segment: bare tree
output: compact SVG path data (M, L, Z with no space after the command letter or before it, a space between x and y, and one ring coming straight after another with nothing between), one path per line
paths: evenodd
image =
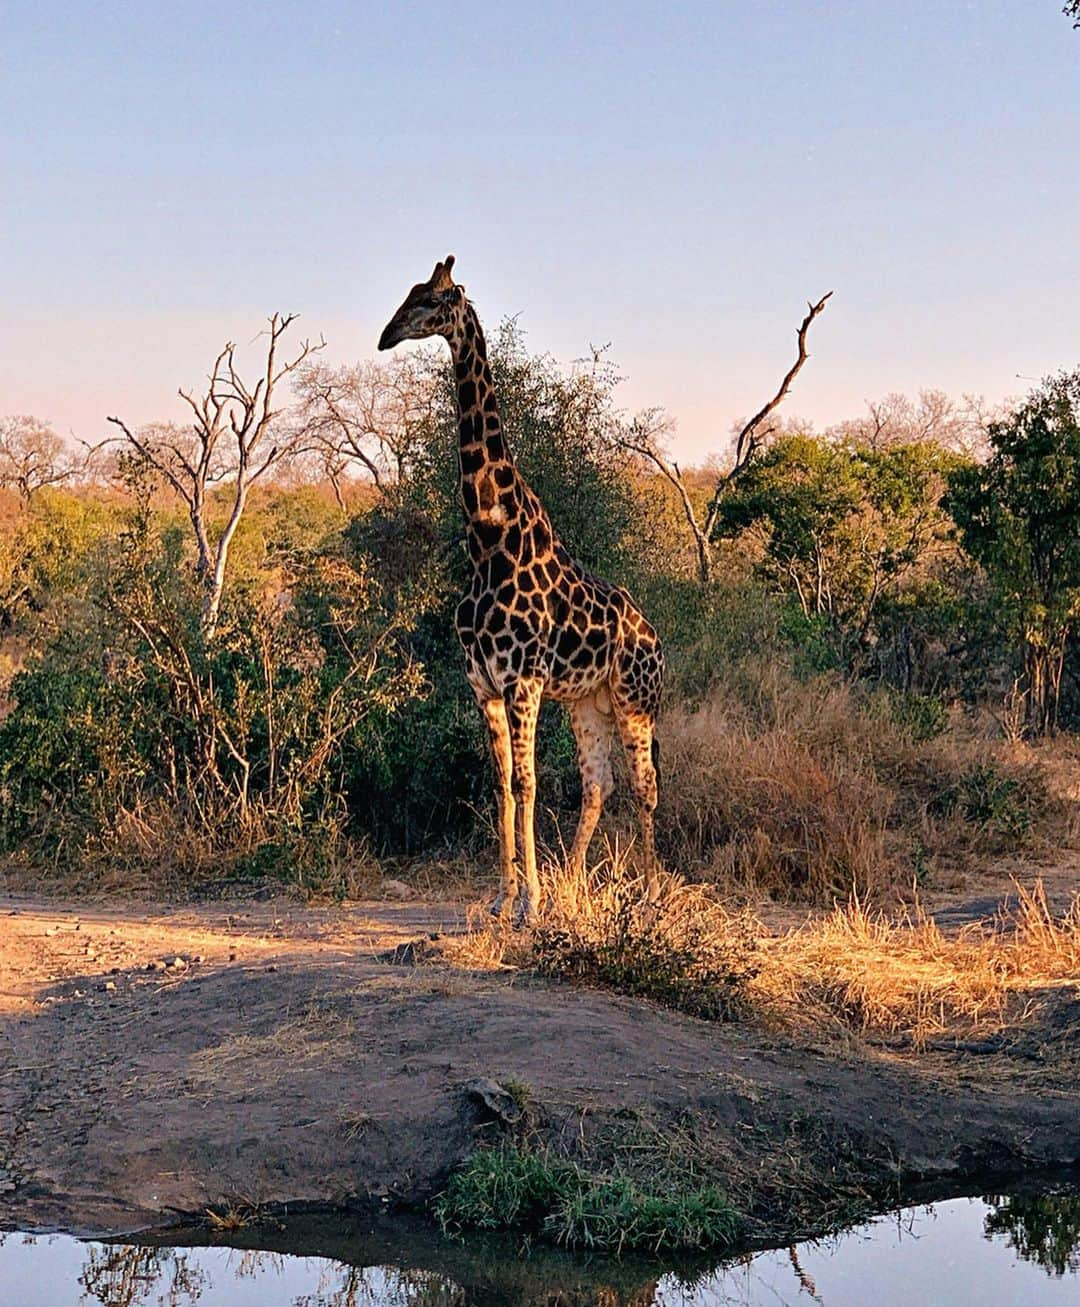
M820 315L833 292L829 291L815 303L808 302L808 310L797 331L797 356L772 397L748 420L740 427L735 437L735 455L732 467L719 475L711 496L703 512L694 505L686 480L678 464L666 454L662 441L670 426L657 410L650 410L638 416L626 431L617 437L620 444L656 467L676 491L697 552L699 581L704 585L711 581L712 543L725 490L753 459L763 443L776 428L766 422L787 396L793 383L809 356L806 342L811 323Z
M997 415L981 396L964 394L959 402L937 389L922 389L914 400L903 394L891 393L879 400L867 401L865 416L840 423L826 430L826 438L849 441L877 450L900 444L933 443L970 457L984 456L987 449L987 432L990 423Z
M16 490L23 503L28 503L36 492L47 486L59 484L77 475L79 468L63 438L46 422L29 415L18 415L0 419L0 486Z
M234 343L227 343L216 358L205 393L199 397L180 389L179 394L193 412L191 428L162 425L134 431L118 417L109 417L139 456L160 473L186 503L196 540L198 574L203 590L201 623L204 634L212 637L217 625L230 547L253 485L281 460L299 453L307 437L304 425L283 428L274 401L278 385L325 345L304 340L289 361L280 362L278 355L282 337L296 318L296 314L274 314L269 320L264 370L251 389L237 371ZM232 487L228 517L215 543L211 541L208 497L216 484L228 481Z
M310 440L334 489L340 507L344 510L343 479L349 470L359 470L381 492L404 479L421 438L434 421L439 400L440 372L426 355L397 355L390 363L365 362L352 367L334 368L316 363L304 368L296 381L302 415Z

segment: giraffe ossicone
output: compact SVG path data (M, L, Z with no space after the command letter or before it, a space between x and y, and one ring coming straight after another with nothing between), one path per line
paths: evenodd
M659 887L653 832L658 782L658 752L654 731L662 690L663 654L657 633L624 589L592 576L568 555L538 498L517 469L505 439L481 326L474 308L452 277L454 255L447 255L427 281L414 286L380 335L379 350L439 334L448 342L454 366L459 414L459 485L472 578L457 608L456 627L465 654L466 674L488 726L498 786L501 889L491 910L527 922L534 920L540 901L534 834L536 724L542 698L565 704L574 730L582 779L582 810L570 854L571 865L582 868L606 798L614 786L609 753L616 730L625 750L638 814L647 896L654 900Z

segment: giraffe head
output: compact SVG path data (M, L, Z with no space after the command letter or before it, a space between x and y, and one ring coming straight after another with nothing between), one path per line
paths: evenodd
M454 283L450 275L455 259L451 253L444 261L437 263L430 279L414 286L382 332L378 344L379 350L389 349L407 339L422 339L436 334L450 336L465 300L464 288Z

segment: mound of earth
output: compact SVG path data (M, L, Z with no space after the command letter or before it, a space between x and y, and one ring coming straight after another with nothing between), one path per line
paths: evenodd
M563 986L518 973L468 973L428 959L430 937L460 928L460 907L403 902L330 909L237 905L88 907L14 898L0 900L0 1220L9 1227L121 1232L208 1208L306 1203L423 1203L478 1143L513 1128L605 1168L615 1163L647 1173L681 1159L699 1175L716 1177L765 1233L807 1229L840 1217L871 1197L887 1201L920 1184L1002 1179L1034 1167L1073 1165L1080 1159L1080 1117L1075 1072L1080 1043L1080 1002L1060 994L1047 1002L1041 1024L1007 1047L941 1049L920 1055L865 1048L808 1047L752 1023L713 1025L627 998ZM506 1124L499 1086L524 1108L520 1120Z

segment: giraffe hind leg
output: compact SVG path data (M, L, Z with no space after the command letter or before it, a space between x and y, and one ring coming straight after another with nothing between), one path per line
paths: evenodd
M584 869L588 850L605 801L614 787L610 756L613 722L610 710L603 712L595 695L569 704L569 715L576 742L582 789L581 812L569 859L570 868L580 874Z
M658 796L658 747L655 740L653 716L649 713L624 710L618 714L618 726L627 761L631 784L637 808L647 900L654 904L659 896L659 870L655 849L655 812Z

